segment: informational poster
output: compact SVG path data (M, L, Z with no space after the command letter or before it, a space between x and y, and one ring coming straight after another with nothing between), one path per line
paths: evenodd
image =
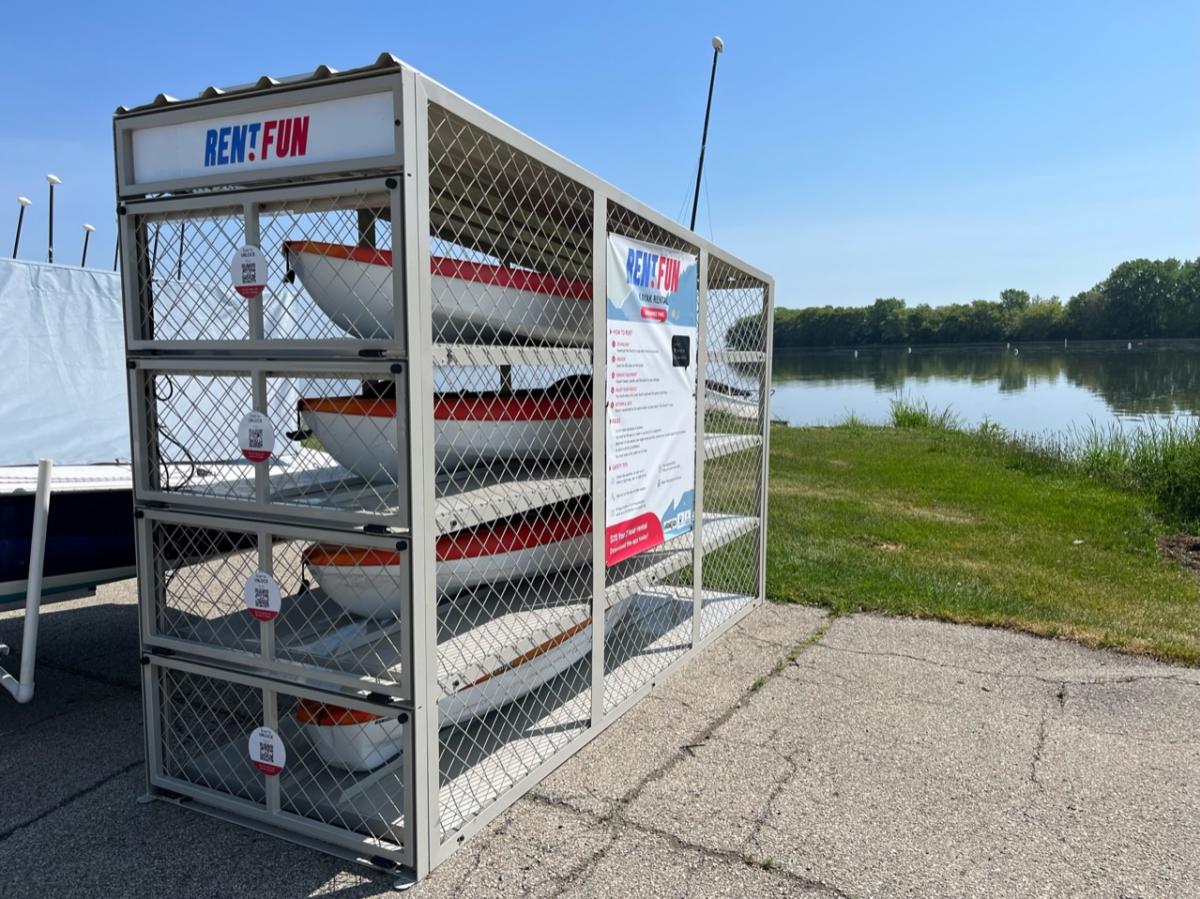
M607 286L606 471L606 565L611 566L694 529L697 302L698 262L696 256L610 234L608 238Z

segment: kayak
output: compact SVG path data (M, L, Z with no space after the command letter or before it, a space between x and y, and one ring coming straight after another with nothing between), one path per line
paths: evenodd
M448 596L481 585L547 574L586 564L591 558L591 511L587 509L549 520L529 515L505 522L466 529L441 536L435 543L437 595ZM402 552L318 544L308 547L303 554L304 563L326 595L350 614L368 618L393 618L400 615L409 592L408 566Z
M746 420L758 420L760 412L756 394L752 391L712 379L706 379L705 405L708 410L721 412L733 417Z
M512 649L506 662L467 684L442 684L443 695L438 702L440 728L459 725L494 711L527 695L588 656L592 642L592 621L589 617L563 627L559 632L526 650ZM294 714L301 729L326 763L355 772L372 771L398 756L404 749L405 727L398 719L305 699L296 708ZM622 619L632 604L631 596L608 609L605 615L605 633Z
M591 302L593 291L591 282L503 266L437 256L431 257L431 290L434 338L438 342L483 342L513 337L554 344L579 345L590 343L592 326ZM392 252L385 250L306 240L285 242L284 247L287 262L317 306L348 334L363 339L394 339L397 334L392 282ZM405 310L400 306L401 340Z
M552 387L504 394L490 392L437 394L434 401L436 469L440 472L497 461L531 458L561 460L585 455L591 447L592 411L591 393ZM407 445L406 419L398 417L395 397L343 396L300 399L298 411L304 426L338 462L368 481L397 482L400 448Z

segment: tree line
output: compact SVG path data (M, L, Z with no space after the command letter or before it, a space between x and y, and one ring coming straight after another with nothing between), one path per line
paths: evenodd
M1043 298L1018 289L1003 290L998 300L981 300L937 306L922 304L910 307L902 298L880 298L867 307L822 306L798 309L776 308L774 334L776 348L1011 341L1034 341L1070 339L1128 339L1174 337L1200 337L1200 259L1182 261L1172 258L1164 260L1137 259L1121 263L1101 283L1062 302L1058 297ZM742 320L728 334L729 346L736 346L756 329L754 321Z

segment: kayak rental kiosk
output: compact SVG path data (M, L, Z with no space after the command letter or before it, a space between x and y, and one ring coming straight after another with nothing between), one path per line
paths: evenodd
M272 80L117 111L114 126L134 464L148 793L410 878L420 878L763 599L773 280L386 54L367 68Z

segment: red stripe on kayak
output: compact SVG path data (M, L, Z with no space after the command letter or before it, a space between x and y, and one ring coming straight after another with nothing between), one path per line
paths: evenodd
M488 525L457 532L439 537L436 546L437 561L452 561L496 555L550 544L589 534L591 530L591 511L583 511L567 517L550 520L523 521L497 526ZM303 556L305 562L313 566L358 567L390 566L401 564L401 552L317 544L305 549Z
M591 511L587 510L568 517L544 520L525 521L498 526L485 526L457 532L440 537L437 542L436 555L438 561L449 561L495 555L541 546L574 538L591 532Z
M297 720L301 724L325 727L361 724L380 719L382 716L371 713L305 699L300 702L294 713Z
M532 421L591 418L592 402L590 397L509 396L505 397L483 395L475 396L435 397L434 420L471 421Z
M435 396L434 419L440 421L536 421L591 418L592 402L590 397L506 396L485 395ZM297 402L300 412L327 413L341 415L395 418L397 408L395 399L358 397L303 398Z
M588 281L438 256L431 256L431 273L443 277L580 300L591 300L593 286ZM366 264L392 266L392 251L313 241L289 241L284 244L290 252L350 260Z

